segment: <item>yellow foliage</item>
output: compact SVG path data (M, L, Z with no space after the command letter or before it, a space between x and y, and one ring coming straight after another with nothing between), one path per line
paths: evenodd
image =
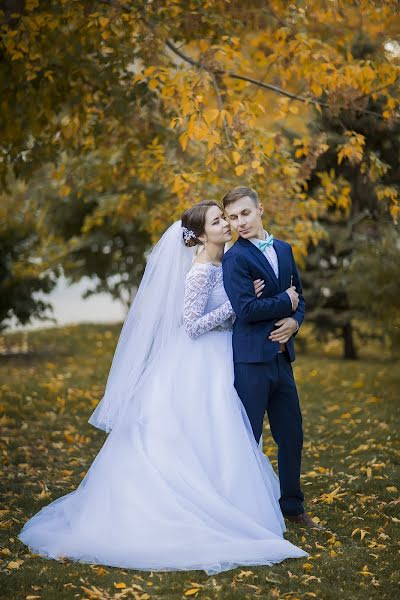
M385 48L366 61L351 50L362 12L363 32L372 45L381 46L398 28L398 17L394 3L344 3L339 14L334 2L323 6L316 0L300 5L274 1L272 18L266 18L263 5L252 7L250 18L246 3L234 7L225 2L205 2L202 12L202 28L194 33L187 23L188 15L197 15L197 6L178 0L172 3L148 3L143 16L134 3L103 4L92 11L84 9L85 3L75 3L67 13L35 0L24 3L29 16L16 25L3 27L4 64L9 64L31 103L36 82L40 81L43 126L34 111L20 96L18 112L24 115L23 128L29 115L33 140L48 129L50 145L56 141L84 157L106 156L113 145L121 155L110 158L108 178L101 172L81 193L106 190L116 180L120 191L127 189L133 177L145 190L156 182L163 191L162 207L153 207L146 214L144 225L155 240L181 209L210 193L221 195L241 177L268 202L268 216L286 236L294 236L297 255L304 258L309 243L320 239L311 226L295 229L298 221L311 224L332 207L348 215L351 207L351 183L328 173L321 176L321 188L311 199L307 193L312 163L328 147L304 135L314 108L321 113L320 97L335 115L348 110L363 111L369 96L380 101L385 125L397 118L399 100L396 89L400 68L396 54ZM345 131L345 142L337 146L337 164L364 165L366 177L380 177L382 167L376 160L371 168L364 137L356 131ZM83 234L96 224L101 225L114 210L132 217L127 201L104 200L103 213L84 223ZM16 157L28 147L19 122L5 117L4 148L21 139ZM400 209L393 186L386 186L377 191L379 200L386 203L395 222ZM91 58L90 67L76 60L71 81L62 81L64 71L70 73L69 56L75 47ZM67 198L74 189L64 174L55 172L60 198ZM53 91L63 90L66 82L75 101L64 103L62 111L53 111L62 101ZM281 122L297 132L293 158L290 139L282 131ZM170 129L154 148L149 140L152 130L164 132L169 125ZM60 47L49 50L48 41L56 32L60 37ZM215 24L223 22L225 35L213 37ZM130 105L121 115L116 108L129 95ZM1 108L6 117L11 109L4 96ZM113 82L100 80L104 70ZM286 98L285 92L298 94L298 98ZM140 86L137 97L131 87ZM249 19L248 26L243 28L243 18ZM127 67L125 80L121 64ZM192 173L192 181L182 174Z
M338 157L337 161L340 166L343 159L347 158L351 164L355 164L361 162L363 155L363 147L365 144L365 136L362 135L353 131L346 131L345 134L349 140L344 144L338 145Z
M232 152L232 157L234 162L236 165L240 162L241 156L239 152L235 151Z
M242 164L235 167L235 171L237 176L241 176L247 169L247 166Z
M203 112L203 117L205 120L208 126L212 126L210 125L217 119L219 114L219 110L211 108L212 109L208 109Z

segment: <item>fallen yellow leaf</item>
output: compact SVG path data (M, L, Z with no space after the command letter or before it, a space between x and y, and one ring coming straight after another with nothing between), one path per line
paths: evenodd
M319 467L316 467L319 472L323 474L329 472L329 469L321 466L317 466Z
M251 570L246 571L242 570L241 572L240 570L238 577L248 577L254 574L253 573Z
M24 562L24 560L20 559L19 559L15 561L11 561L7 564L7 568L10 569L18 569Z
M352 385L353 388L358 389L364 387L364 383L365 384L363 380L357 380L359 381L355 381Z
M103 592L104 591L92 585L92 589L87 588L83 586L81 586L82 590L89 596L90 600L100 600L104 597Z
M367 565L365 565L362 570L362 571L358 572L361 574L365 576L372 576L374 575L370 572L369 571Z
M108 573L108 572L104 567L100 566L91 565L92 570L94 570L97 574L102 575L104 575Z
M363 540L364 536L371 533L367 531L360 528L356 528L352 533L351 536L353 537L358 531L360 534L360 539Z

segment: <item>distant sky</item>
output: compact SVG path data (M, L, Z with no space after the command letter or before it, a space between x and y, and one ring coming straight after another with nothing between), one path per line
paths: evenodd
M18 326L13 322L11 328L7 331L14 331L26 329L34 329L83 322L104 322L109 323L120 322L124 320L126 313L126 309L119 301L113 300L109 294L103 293L94 295L85 300L81 298L82 293L87 289L93 287L93 281L85 277L79 283L68 286L64 277L60 278L56 287L51 294L42 297L54 306L54 311L52 315L57 319L57 324L54 324L50 321L32 321L32 324L28 326Z

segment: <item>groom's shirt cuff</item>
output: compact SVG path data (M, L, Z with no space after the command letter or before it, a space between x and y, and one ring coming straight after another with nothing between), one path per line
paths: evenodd
M297 324L297 328L295 332L296 334L300 328L300 326L298 320L293 318L295 320ZM289 296L290 300L290 301L292 304L292 308L293 312L295 310L293 305L293 301L290 297L288 293L287 295Z
M297 325L297 329L296 328L295 333L297 333L297 331L298 331L300 326L298 321L297 320L296 318L295 320ZM295 309L293 305L293 303L292 299L288 293L286 292L289 297L291 301L292 307L292 311L296 310Z
M286 292L291 302L292 307L292 311L293 311L295 310L293 305L293 301L291 297L288 293L286 290Z

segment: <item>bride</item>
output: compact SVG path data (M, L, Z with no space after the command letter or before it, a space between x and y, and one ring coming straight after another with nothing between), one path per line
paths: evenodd
M203 201L187 210L165 233L150 254L141 284L125 320L114 356L104 395L88 422L110 433L77 489L47 505L25 523L18 537L37 554L52 559L67 558L81 562L152 571L203 570L210 575L245 565L271 565L289 558L304 558L309 554L284 538L285 525L279 504L280 489L278 476L255 440L246 412L235 390L231 341L234 315L223 286L221 261L225 243L231 239L230 227L216 201ZM200 243L204 247L196 258L196 248ZM255 294L261 284L255 281Z

